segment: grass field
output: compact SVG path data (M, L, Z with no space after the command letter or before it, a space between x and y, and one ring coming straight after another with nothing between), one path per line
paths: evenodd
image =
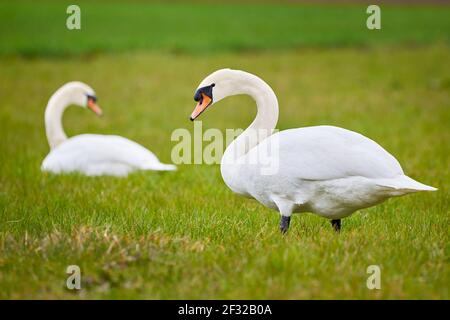
M375 46L359 46L373 41L364 38L365 29L353 35L344 32L355 20L356 7L351 6L343 27L333 33L307 32L298 40L284 15L302 11L304 7L280 5L254 11L249 20L263 28L278 28L280 39L272 35L257 37L251 32L220 31L222 43L212 45L216 36L204 34L205 42L193 36L194 45L182 35L171 40L172 30L158 38L154 30L145 38L138 18L126 21L115 38L91 34L77 42L68 41L65 31L55 29L51 21L56 5L50 1L47 13L38 13L19 5L1 3L18 19L27 13L31 25L44 19L53 33L52 42L44 42L50 34L33 36L28 44L22 37L35 28L16 23L11 34L5 35L5 11L0 9L0 38L14 41L0 41L0 124L0 298L136 298L159 299L234 298L276 299L323 298L346 299L412 298L449 299L449 254L450 66L448 8L435 7L394 9L391 13L406 25L413 24L405 17L420 16L431 24L429 28L408 34L398 31L379 36ZM181 165L176 173L137 173L123 179L109 177L91 178L75 175L56 176L40 173L40 164L48 151L43 120L44 109L50 95L64 82L75 79L87 82L95 88L105 115L99 119L87 111L74 107L68 109L63 120L69 136L84 133L118 134L137 141L156 153L163 162L170 162L171 134L175 128L194 128L188 118L194 106L193 93L200 80L212 71L223 67L239 68L258 74L274 88L280 103L279 129L312 125L331 124L357 131L377 141L400 160L407 175L439 188L438 192L397 198L344 219L341 235L334 234L327 220L308 214L294 216L289 234L283 237L278 232L278 214L253 201L234 195L223 183L218 165ZM216 105L202 116L203 128L245 128L255 116L254 103L247 97L232 97ZM198 21L209 8L197 4L195 10L186 5L177 5L175 9L168 5L157 5L161 24L173 20L179 30L184 29L186 12L193 13ZM65 288L67 265L78 264L82 271L82 291L70 291ZM374 263L382 269L382 289L370 291L366 286L366 268ZM340 8L307 6L307 10L335 18L322 21L324 30L331 30ZM118 4L103 10L124 14L146 15L148 8L120 10ZM231 47L249 43L249 48L263 48L267 42L267 50L235 51ZM227 11L239 14L238 6L226 5ZM275 18L272 22L261 16L272 12ZM198 29L186 26L186 35ZM87 55L94 49L107 52ZM228 24L224 17L213 22ZM91 6L101 12L98 2ZM419 41L412 47L410 40Z

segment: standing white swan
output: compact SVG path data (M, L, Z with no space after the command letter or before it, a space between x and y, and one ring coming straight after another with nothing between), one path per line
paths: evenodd
M96 103L96 98L94 90L86 84L79 82L69 82L57 90L49 100L45 113L45 124L47 137L51 150L43 162L41 168L42 170L57 173L79 172L89 176L107 175L118 176L125 176L129 173L136 170L151 170L164 171L177 169L174 165L161 163L153 153L135 142L119 136L111 135L83 134L68 139L62 127L61 121L64 110L71 104L89 108L100 116L102 112Z
M433 191L437 189L418 182L406 176L397 160L373 140L355 132L334 126L319 126L291 129L273 133L278 120L278 104L276 96L270 86L257 76L239 70L223 69L211 74L201 82L193 99L198 102L191 116L191 120L195 119L209 106L228 96L242 94L250 95L257 103L257 115L252 124L228 146L221 161L221 171L224 181L231 190L239 194L256 199L265 206L279 211L281 215L280 229L284 234L289 228L291 214L295 212L312 212L330 220L335 230L339 231L341 226L340 219L348 216L359 209L375 205L391 197L421 191ZM276 170L265 170L268 162L276 164Z

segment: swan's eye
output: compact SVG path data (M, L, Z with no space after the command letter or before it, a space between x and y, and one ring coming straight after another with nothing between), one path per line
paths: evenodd
M194 101L198 102L199 101L200 101L202 97L201 94L200 90L201 89L197 90L194 96Z
M97 102L97 97L94 95L86 94L86 95L88 99L88 101L90 100L94 102Z
M207 96L208 97L212 100L213 98L213 87L216 85L213 83L211 85L199 88L195 93L194 97L194 101L196 101L198 102L202 100L203 95Z

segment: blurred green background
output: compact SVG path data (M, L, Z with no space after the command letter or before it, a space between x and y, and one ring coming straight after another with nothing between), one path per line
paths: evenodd
M322 5L266 2L259 4L255 2L234 3L220 2L185 2L165 3L137 1L124 2L92 1L78 1L82 14L82 30L74 31L64 28L67 16L64 12L71 1L41 1L37 7L33 2L14 1L0 3L0 53L31 55L58 55L139 50L152 50L179 53L206 53L228 51L249 51L290 49L308 46L333 47L397 44L422 45L439 41L448 42L450 26L450 8L440 6L410 6L388 5L382 7L382 33L366 29L366 6L347 4Z
M293 2L208 2L76 1L81 8L81 30L66 30L66 8L73 1L0 1L0 298L164 298L351 299L408 298L449 299L449 240L450 80L450 6L431 4L381 4L381 30L366 29L366 3L338 4L309 4ZM308 214L293 217L290 233L283 238L278 231L278 214L249 199L235 195L224 185L217 165L181 165L176 173L140 172L123 179L107 177L90 178L75 174L59 176L40 173L40 164L49 151L45 135L44 110L50 95L66 81L81 80L93 86L105 113L101 119L77 107L67 109L63 124L69 136L84 133L118 134L136 141L153 151L164 162L170 162L172 130L179 128L194 129L188 118L194 106L193 95L198 83L213 70L226 67L241 69L257 74L272 86L280 102L279 129L326 124L349 128L372 138L396 156L409 176L439 188L439 192L402 197L356 213L343 221L343 232L336 236L327 220ZM216 105L202 116L203 128L246 128L255 116L255 104L249 97L233 97ZM67 265L78 264L82 271L82 291L66 290ZM382 269L382 290L368 290L366 268L375 263Z

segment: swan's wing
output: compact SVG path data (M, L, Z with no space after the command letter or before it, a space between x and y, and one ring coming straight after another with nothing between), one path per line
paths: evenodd
M124 166L137 169L152 169L152 167L160 163L156 156L148 150L135 142L119 136L107 135L103 135L83 134L69 139L50 152L44 161L42 166L44 170L55 171L59 172L64 171L88 171L91 166L111 167L113 172L118 165L123 172Z
M362 135L352 131L332 126L316 126L282 131L276 134L275 138L279 144L280 173L289 177L310 180L325 180L336 179L354 176L360 176L368 178L391 178L404 173L401 167L395 158L374 141Z

